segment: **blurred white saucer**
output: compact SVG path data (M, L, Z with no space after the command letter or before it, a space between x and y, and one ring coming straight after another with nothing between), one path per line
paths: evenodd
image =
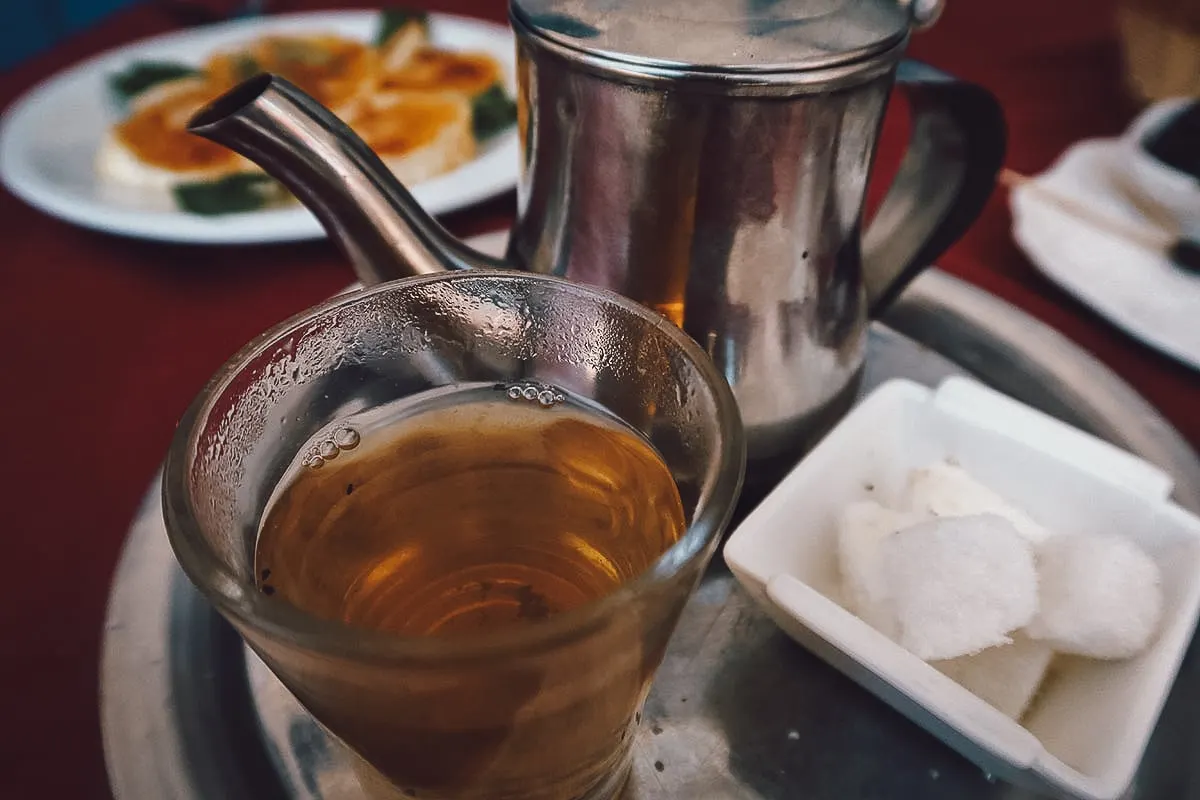
M1043 274L1107 319L1146 344L1194 368L1200 369L1200 276L1182 271L1163 255L1079 218L1028 186L1015 188L1009 193L1015 241ZM1090 208L1109 219L1144 228L1159 228L1178 236L1177 223L1146 202L1129 163L1128 138L1086 140L1069 148L1049 169L1030 182Z

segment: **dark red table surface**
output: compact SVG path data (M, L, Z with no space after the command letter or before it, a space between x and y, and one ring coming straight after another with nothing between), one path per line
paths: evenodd
M127 526L164 453L178 417L208 376L247 339L349 283L353 273L328 242L250 247L190 247L135 241L89 232L45 216L0 189L0 411L8 427L0 438L0 484L3 501L0 660L0 798L108 798L97 712L98 657L107 590ZM1138 109L1124 94L1111 3L1092 0L1014 0L1000 4L954 0L936 28L913 39L911 54L991 88L1004 103L1010 126L1009 166L1028 173L1046 167L1067 145L1081 138L1119 133ZM1200 441L1200 376L1125 336L1042 278L1012 242L1006 200L999 192L971 232L939 264L1051 324L1104 361L1161 409L1195 447ZM0 107L6 107L37 82L84 57L179 25L160 5L130 10L0 78ZM462 235L504 226L515 206L512 194L447 218L448 227ZM439 10L503 19L504 0L442 0L430 4ZM890 117L880 158L885 168L901 149L903 110ZM330 3L277 3L289 10Z

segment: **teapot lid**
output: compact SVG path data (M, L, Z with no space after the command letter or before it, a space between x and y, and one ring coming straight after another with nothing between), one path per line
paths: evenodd
M512 18L542 37L581 53L647 68L719 73L759 73L790 72L823 68L867 59L902 42L912 26L931 24L941 10L942 0L511 0Z

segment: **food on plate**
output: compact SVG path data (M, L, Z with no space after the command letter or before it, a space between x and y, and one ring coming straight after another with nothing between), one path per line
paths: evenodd
M402 182L413 185L450 171L475 158L480 143L512 125L516 118L515 104L506 91L503 67L490 54L444 50L431 42L427 15L397 10L382 11L375 41L368 44L331 33L266 34L212 54L199 66L158 61L134 63L109 78L111 89L126 113L108 133L94 160L97 173L104 182L170 198L178 208L205 216L247 211L293 201L289 193L253 164L224 147L187 132L187 122L196 111L233 86L263 71L284 77L334 111L376 151Z
M1041 582L1039 612L1028 628L1029 635L1053 646L1056 651L1101 659L1120 659L1132 657L1144 649L1158 627L1162 612L1161 576L1157 564L1128 539L1113 535L1061 535L1049 540L1039 552Z
M993 513L969 516L932 519L901 530L883 540L880 557L889 601L896 618L897 643L924 660L941 660L973 655L988 648L1011 643L1010 633L1027 625L1036 613L1038 602L1038 582L1032 548L1011 523Z
M487 54L471 53L454 53L423 45L411 53L407 61L397 68L380 70L380 88L385 91L452 91L475 97L496 86L502 78L498 63Z
M1132 658L1148 648L1160 625L1164 601L1158 564L1130 539L1112 534L1069 534L1052 532L957 465L941 461L910 471L900 495L890 504L874 499L848 504L835 520L842 596L846 609L1009 717L1019 720L1028 712L1058 653L1112 660Z
M378 55L371 45L328 34L303 35L265 35L242 46L215 53L205 63L203 71L211 83L224 91L259 73L266 72L282 76L344 119L356 113L359 103L371 95L377 83L378 69Z
M423 15L393 16L383 25L379 45L380 78L379 86L382 91L449 91L475 97L498 85L503 85L503 75L499 64L486 53L454 52L429 46L427 18Z
M426 45L428 40L428 15L420 12L411 12L400 9L387 9L381 12L380 23L376 35L375 44L380 56L380 67L382 71L388 72L400 69L408 62L418 49Z
M453 93L411 92L392 92L371 97L354 116L353 127L399 179L406 184L415 184L436 176L472 159L476 151L476 140L473 132L471 104L467 98Z
M250 162L223 146L189 133L185 125L195 110L219 95L220 91L202 77L186 76L146 88L132 98L129 115L113 127L103 140L96 156L96 169L103 180L149 190L168 190L185 183L215 181L226 176L256 169Z

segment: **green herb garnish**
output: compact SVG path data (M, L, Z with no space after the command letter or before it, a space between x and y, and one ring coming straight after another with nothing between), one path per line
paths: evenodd
M118 98L123 103L157 85L187 77L197 76L202 73L191 67L176 63L152 61L133 62L122 71L108 76L108 82L110 89Z
M178 206L185 211L204 216L214 216L258 210L279 201L285 196L283 188L269 176L255 173L238 173L214 181L181 184L175 187L173 193Z
M496 83L472 100L472 122L474 135L479 141L488 138L511 126L517 118L517 110L515 102L507 95L501 84Z
M380 11L380 26L376 37L375 46L380 47L385 45L392 35L410 23L415 22L424 30L428 30L428 14L424 12L416 12L399 8L387 8Z

